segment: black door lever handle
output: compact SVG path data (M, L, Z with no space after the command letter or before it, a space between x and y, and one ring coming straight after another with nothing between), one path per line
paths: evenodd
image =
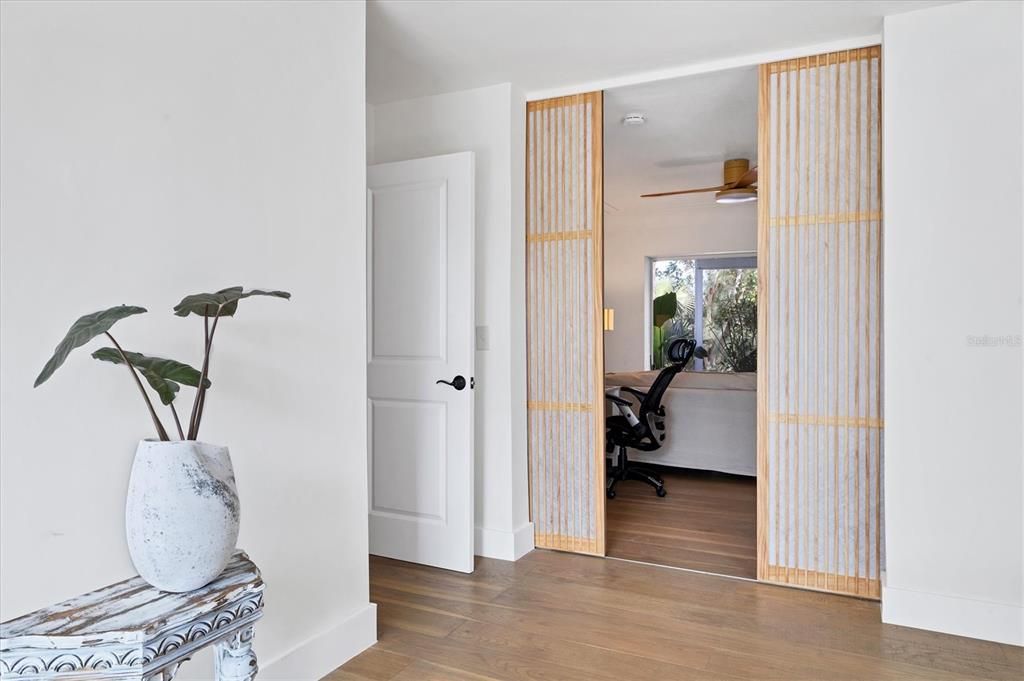
M442 379L435 382L437 384L443 384L448 385L454 388L459 391L463 390L467 384L466 379L461 375L456 375L452 381L447 381Z

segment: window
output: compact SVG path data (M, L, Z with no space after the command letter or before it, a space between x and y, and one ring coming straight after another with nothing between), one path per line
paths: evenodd
M663 368L666 362L664 354L670 342L680 337L693 338L709 352L707 360L694 360L692 368L698 371L751 372L756 370L757 346L757 273L755 257L724 258L683 258L655 259L651 261L652 286L650 367L654 369Z

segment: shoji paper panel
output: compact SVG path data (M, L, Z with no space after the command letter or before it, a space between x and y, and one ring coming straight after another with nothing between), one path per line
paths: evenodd
M880 597L882 424L881 415L881 280L880 48L874 47L764 65L760 69L759 192L759 231L758 522L758 579L872 598Z
M528 103L527 116L527 281L529 465L532 519L537 547L604 555L604 464L602 222L602 94L598 92Z

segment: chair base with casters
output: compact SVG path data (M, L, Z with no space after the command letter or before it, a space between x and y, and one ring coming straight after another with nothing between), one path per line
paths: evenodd
M628 458L626 447L620 447L615 465L609 467L606 477L606 489L607 497L611 499L616 497L616 486L618 482L626 480L635 480L645 482L654 488L657 496L662 497L666 496L667 492L665 488L663 479L653 470L645 467L633 465Z

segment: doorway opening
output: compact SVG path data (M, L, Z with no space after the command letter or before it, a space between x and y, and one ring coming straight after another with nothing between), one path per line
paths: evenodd
M666 564L664 538L689 539L681 566L693 570L692 555L727 555L760 580L875 599L880 596L882 529L880 85L881 50L874 46L786 60L654 84L528 102L527 110L527 294L530 499L537 547L616 557L617 523L606 507L616 502L622 486L649 484L646 505L672 494L659 470L641 470L642 458L671 453L675 437L695 439L682 457L649 462L688 474L752 477L753 507L744 521L747 555L734 556L709 542L708 529L684 534L677 525L659 525L648 515L630 516L633 543L652 542ZM744 331L730 322L728 343L723 320L745 308L757 308L757 373L742 371ZM655 293L654 271L661 260L684 280L691 269L693 312L678 310L689 285ZM729 315L717 308L720 279L729 283ZM746 459L747 470L729 471L723 464L730 452ZM692 318L694 338L672 335L685 318ZM756 280L756 301L743 301L744 280ZM747 438L745 447L722 447L733 437ZM730 350L730 371L706 370L724 366L723 351ZM735 262L757 253L754 268ZM732 511L740 506L725 499L716 508ZM692 508L685 517L695 518L707 509Z
M755 66L607 90L604 95L605 207L604 284L605 321L604 348L607 438L606 554L611 557L752 579L757 577L757 295L758 291L756 173L758 142L758 73Z

